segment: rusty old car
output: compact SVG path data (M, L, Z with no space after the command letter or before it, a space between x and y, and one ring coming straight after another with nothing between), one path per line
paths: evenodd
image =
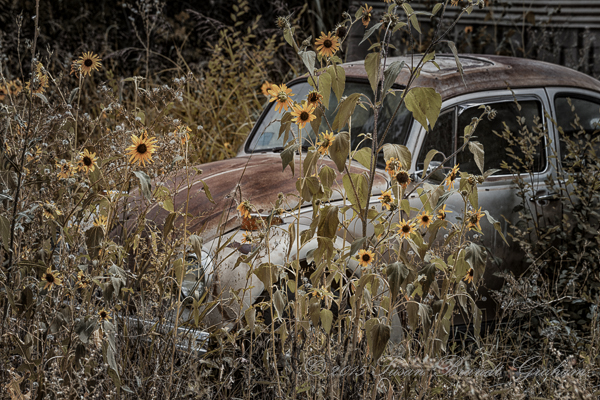
M565 127L569 126L570 101L575 102L583 125L593 131L600 106L600 82L580 72L544 62L499 56L460 55L464 75L459 74L453 55L436 55L437 66L426 64L414 85L434 88L442 97L441 113L433 129L428 132L404 106L395 116L386 142L405 145L413 155L409 171L417 182L422 174L426 155L430 149L436 149L446 155L453 154L458 147L465 127L481 113L480 105L490 106L497 114L495 119L482 121L478 127L478 139L486 149L485 168L498 170L479 187L479 205L500 222L500 232L484 220L481 225L483 235L478 239L500 262L492 263L490 258L482 282L482 291L499 288L503 281L494 274L506 268L518 275L523 267L521 251L515 243L503 239L518 215L512 210L520 203L512 173L503 168L502 161L507 159L506 140L493 132L504 130L503 122L513 131L519 132L518 117L530 125L537 121L547 124L549 140L535 148L535 171L526 179L535 179L536 192L529 200L536 208L551 210L556 206L556 198L544 182L557 173L552 154L561 155L559 133L550 119ZM297 252L289 241L286 228L299 213L301 228L308 229L313 213L312 204L277 200L296 191L297 178L291 168L282 168L281 152L285 148L284 137L279 135L282 114L270 102L266 107L236 157L199 166L202 171L201 179L193 182L188 212L195 216L187 230L203 238L200 253L190 251L187 256L191 268L183 283L185 296L207 294L221 300L204 318L207 326L239 320L247 307L260 299L265 288L262 282L250 272L251 266L238 257L253 251L252 246L244 243L244 235L248 228L236 209L242 201L248 200L257 215L268 215L275 206L284 210L270 223L283 226L269 237L269 249L258 253L256 265L268 257L271 264L283 263L288 256L303 261L318 244L315 238ZM358 92L371 93L363 61L342 64L346 75L345 96ZM350 135L353 147L359 142L359 133L372 131L374 122L372 113L358 108L352 122ZM383 164L379 164L369 204L382 210L377 197L392 184ZM478 174L478 169L470 152L459 152L447 165L459 164L462 171ZM299 101L305 99L311 88L305 76L296 78L288 84ZM400 96L388 96L381 110L380 124L388 124ZM494 319L494 304L489 295L486 301L478 301L485 321ZM169 214L163 208L155 206L146 217L161 224ZM362 235L357 226L349 239L336 238L335 247L343 248ZM463 205L459 196L451 196L446 200L447 210L460 209ZM401 89L408 83L409 71L404 68L394 83ZM184 189L175 196L175 208L182 207L189 195ZM366 170L360 163L352 161L351 168L355 173ZM337 99L331 95L328 113L336 109ZM333 204L342 200L338 190L328 201ZM213 202L201 191L204 184L209 186ZM315 132L308 125L302 134L315 138ZM171 183L182 180L183 172L169 179ZM297 152L295 163L298 170L301 155ZM388 61L405 60L408 64L411 58L397 58ZM414 192L408 201L419 200ZM448 214L449 219L455 218L459 213ZM350 260L348 268L357 268ZM321 130L327 129L323 121ZM334 162L324 159L325 164Z

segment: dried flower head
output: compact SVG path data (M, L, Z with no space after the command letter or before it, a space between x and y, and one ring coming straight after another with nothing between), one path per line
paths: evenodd
M361 7L363 11L362 18L362 22L365 28L368 27L369 24L371 20L372 16L371 11L372 13L373 8L369 6L365 2L365 6L363 7Z
M473 281L474 275L474 271L471 267L465 276L463 280L467 282L468 283L472 283Z
M390 210L393 204L393 198L391 190L386 190L388 191L384 191L378 199L384 207L385 207L389 210Z
M308 93L307 98L307 102L311 105L316 108L322 101L323 96L318 92L318 91L314 90Z
M456 180L458 176L459 166L458 168L459 163L452 168L452 169L446 177L445 180L447 186L451 189L455 188L454 187L455 180Z
M111 319L110 313L111 312L107 311L103 308L98 313L100 323L101 322L106 321Z
M437 213L437 218L441 220L445 220L447 216L447 213L452 213L452 211L446 210L446 204L445 204L437 210L436 215Z
M242 217L246 219L250 217L251 209L251 205L249 201L248 200L244 200L238 205L237 209L240 213Z
M385 169L388 174L393 178L402 167L402 165L399 160L394 157L392 157L386 161L386 165Z
M287 111L289 107L292 107L294 101L289 97L294 96L291 89L284 84L279 86L273 84L271 88L267 91L270 96L272 96L269 101L272 102L276 102L275 109L277 111Z
M247 231L243 234L242 243L252 243L253 239L252 233L249 231Z
M8 91L11 95L16 96L22 91L23 87L22 82L18 79L17 79L10 81L7 85L7 87Z
M52 289L54 285L61 286L62 284L62 279L60 278L60 274L56 271L52 271L51 268L47 268L47 269L43 276L42 277L42 282L45 283L44 288L45 289L51 290Z
M30 91L35 94L39 94L43 93L48 86L49 82L48 77L42 63L38 61L35 67L35 72L33 73L32 80L27 82L26 89L28 91Z
M339 24L341 25L338 25L335 31L335 35L341 40L342 40L345 38L348 31L345 25L343 24Z
M74 172L74 167L72 163L64 160L62 162L56 165L56 166L58 170L58 178L61 179L68 179L73 176Z
M395 178L397 182L402 188L406 189L407 186L411 183L411 179L410 176L406 170L400 169L396 174Z
M76 282L77 287L82 288L86 288L91 282L89 278L87 277L83 271L79 271L77 275L77 284Z
M8 92L8 90L4 85L0 84L0 101L3 101L5 98Z
M318 146L318 150L320 154L325 155L329 153L329 149L333 143L335 139L333 133L330 133L326 130L325 132L321 134L321 141L317 142L316 145Z
M317 51L321 57L331 57L336 53L339 48L339 41L338 37L330 32L327 33L321 32L321 36L314 42L317 47Z
M477 210L472 210L468 211L466 216L467 228L472 229L476 229L481 230L480 221L484 214L485 213L481 212L481 207Z
M132 145L125 150L129 153L130 158L129 161L131 163L136 163L140 164L144 166L146 162L151 163L152 161L152 155L157 149L156 144L155 146L157 140L153 137L147 137L147 135L144 131L139 137L131 134Z

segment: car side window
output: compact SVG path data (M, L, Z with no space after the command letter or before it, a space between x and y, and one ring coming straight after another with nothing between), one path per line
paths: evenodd
M563 133L561 135L560 140L561 162L564 164L568 157L569 151L567 145L567 141L572 141L573 145L583 149L592 142L596 155L600 150L600 145L598 135L600 131L600 100L596 99L572 96L561 94L555 98L555 107L558 127L562 128Z
M528 100L517 103L513 101L508 101L486 104L496 111L496 116L491 120L485 117L479 123L475 131L473 140L482 143L484 150L484 170L497 169L501 170L500 174L511 174L509 170L503 167L503 161L519 170L522 166L522 162L531 157L533 164L533 172L543 171L546 165L545 142L535 127L540 123L542 115L541 105L538 101ZM482 109L478 106L463 106L458 108L457 139L457 145L460 146L463 142L464 128L470 124L473 118L481 117ZM467 148L457 155L457 161L462 171L477 175L481 173L475 162L473 154Z
M417 161L417 170L424 170L424 161L428 152L433 149L437 150L441 153L436 154L432 161L442 162L445 158L449 156L454 152L455 125L455 117L456 109L452 108L445 111L440 114L433 129L429 132L425 132L425 136Z

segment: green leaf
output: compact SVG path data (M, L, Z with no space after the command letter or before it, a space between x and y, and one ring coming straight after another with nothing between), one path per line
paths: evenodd
M372 149L369 147L364 147L354 153L353 158L366 168L370 170L372 155Z
M322 327L323 327L327 334L329 334L331 330L333 319L333 314L330 310L326 309L324 309L320 311L320 318Z
M2 239L4 249L8 252L9 251L10 235L10 224L9 220L5 217L0 215L0 235Z
M367 55L364 63L367 74L373 93L377 93L377 86L379 79L379 72L381 63L380 58L380 52L374 52Z
M368 186L368 181L366 177L362 174L351 174L343 176L343 184L345 192L356 213L359 214L367 206ZM355 194L352 184L353 183L357 193ZM356 194L359 194L357 199Z
M329 109L330 96L331 92L332 82L332 78L330 74L326 72L319 75L319 92L323 97L322 102L326 109Z
M300 146L293 141L289 146L284 149L280 154L282 160L283 172L285 169L289 164L291 170L294 176L295 171L295 167L294 158L296 152Z
M278 288L274 293L273 298L273 302L277 315L278 318L283 318L285 306L285 301L284 297L282 293Z
M200 236L196 235L190 235L188 239L188 240L194 251L194 252L199 260L201 258L202 244L202 239Z
M319 152L313 149L308 151L304 160L303 165L303 176L309 176L314 174L316 169L316 164L319 158Z
M436 151L438 150L432 149L427 154L425 158L422 177L423 178L426 176L428 172L428 168L431 161L434 157L434 156L440 152Z
M280 127L278 135L278 139L279 138L285 133L283 143L287 143L287 138L288 138L292 123L293 117L290 112L287 112L283 114L283 115L280 122Z
M391 335L391 330L390 326L381 323L377 323L372 325L367 333L367 338L369 342L369 346L372 352L374 363L378 360L384 352ZM369 341L369 337L372 339Z
M319 132L323 114L322 110L319 106L318 108L314 109L313 114L314 114L316 118L314 120L310 121L310 124L313 130L313 132L317 133Z
M474 208L477 209L479 208L478 201L478 190L477 186L473 186L471 193L469 195L469 201Z
M185 267L185 263L183 258L177 258L173 263L173 269L176 281L180 287L182 283L184 278L186 269Z
M484 150L483 146L480 142L474 141L470 141L468 144L470 150L474 156L475 161L478 167L482 174L484 173Z
M289 29L291 28L286 27L284 30L284 38L289 45L295 48L294 42L293 40L294 28Z
M361 95L360 93L354 93L350 95L339 105L337 113L331 128L335 131L339 131L347 125L349 120L353 113Z
M340 66L333 65L328 68L328 72L331 77L332 81L332 88L338 100L338 102L341 101L345 88L345 80L346 82L345 70Z
M382 146L384 158L387 162L392 157L398 159L402 165L402 169L403 168L407 170L411 168L412 156L410 150L406 146L402 145L395 144L387 143Z
M363 237L358 239L357 239L352 243L350 249L350 253L347 255L350 257L352 256L362 248L367 238L368 237Z
M385 96L396 80L398 76L405 64L405 61L395 61L385 70L384 75L384 81L383 96Z
M335 163L339 171L343 172L346 160L349 154L349 136L348 132L342 132L336 135L334 140L329 149L329 153L331 158Z
M319 212L319 220L317 234L318 236L323 237L334 238L336 234L339 223L339 210L337 206L324 206Z
M427 130L434 127L440 112L442 101L440 94L436 92L434 88L426 88L418 87L410 90L407 94L405 100L405 104L408 110L412 112L415 119Z
M151 190L151 182L150 178L145 172L141 171L133 171L134 175L138 178L139 182L139 186L141 191L143 195L146 200L150 201L152 197Z
M330 167L326 165L324 166L323 166L319 172L319 176L321 183L324 187L326 189L331 189L332 186L335 180L335 176L336 174L334 170Z
M88 251L88 253L93 260L97 258L101 243L104 238L104 232L101 226L93 226L85 232L86 238L86 244Z
M434 15L437 14L442 7L443 5L443 3L437 3L434 7L432 11L433 16Z
M372 34L382 26L382 24L381 22L372 26L371 28L366 31L363 37L363 38L359 44L359 45L366 41Z
M315 52L311 51L301 51L298 53L309 73L309 74L313 74L314 68L316 56Z
M470 267L468 263L466 262L465 257L466 253L464 249L460 251L458 258L457 258L455 267L456 281L459 281L463 279L467 273Z

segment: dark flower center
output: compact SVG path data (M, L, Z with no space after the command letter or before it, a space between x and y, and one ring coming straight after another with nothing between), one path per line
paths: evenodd
M305 121L307 121L309 118L309 113L305 111L303 111L300 115L300 120Z
M83 164L88 167L89 167L93 164L91 158L86 156L86 157L83 158Z
M85 60L83 64L87 67L91 67L93 65L93 61L89 58Z
M446 216L447 215L443 212L439 212L438 217L440 219L444 220Z
M277 96L278 101L281 102L286 102L288 98L287 94L284 92L279 92Z
M474 214L472 215L471 215L470 219L469 219L472 224L477 224L479 220L478 215Z
M396 175L396 179L398 183L402 185L408 183L409 179L408 173L401 171Z
M51 274L47 274L45 280L49 283L54 283L55 279L53 275Z
M100 312L100 316L103 320L104 319L107 317L107 313L105 312Z
M145 154L147 151L147 147L144 143L137 145L137 152L141 154Z
M312 103L314 103L318 101L318 98L316 93L310 93L308 97L308 101Z
M344 38L347 32L347 31L346 27L342 26L340 26L336 31L336 35L339 37Z
M4 96L6 93L3 89L0 88L0 96Z
M474 274L474 273L473 269L470 269L468 273L468 274L471 278Z
M402 232L405 233L410 233L410 229L411 230L409 225L404 225L402 228Z
M323 46L326 48L331 48L333 45L332 41L328 39L327 39L323 42Z
M422 218L422 222L424 223L428 223L429 221L429 216L425 215L423 215Z
M369 262L370 260L370 255L368 254L363 254L362 259L365 262Z

